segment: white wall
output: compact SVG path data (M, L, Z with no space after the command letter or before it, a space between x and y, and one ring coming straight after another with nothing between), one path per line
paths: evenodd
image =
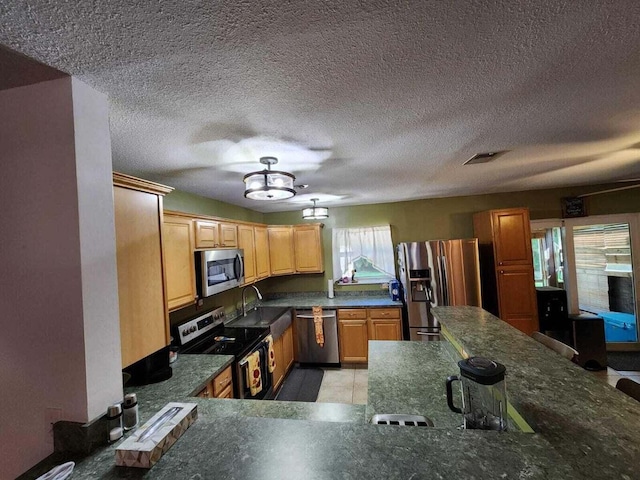
M2 408L0 412L0 470L2 478L14 478L54 451L47 425L47 408L59 409L61 419L86 423L122 395L119 367L110 356L119 349L117 292L112 201L110 195L111 164L110 155L96 150L108 144L108 126L106 116L106 100L70 77L0 92L0 217L2 227L0 231L0 379ZM96 384L104 382L98 393L94 391ZM93 140L97 149L89 154ZM88 220L95 208L96 216Z
M120 342L117 275L111 151L108 103L107 97L93 90L85 84L74 78L72 84L77 185L79 212L80 244L85 353L87 403L88 419L93 419L105 413L106 406L122 399L121 353Z

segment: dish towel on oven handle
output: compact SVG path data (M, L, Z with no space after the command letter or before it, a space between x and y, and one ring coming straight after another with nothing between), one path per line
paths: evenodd
M275 369L276 365L276 361L275 354L273 347L273 339L272 335L268 335L265 339L267 343L268 347L268 367L269 373L273 373Z
M316 342L320 347L324 347L325 340L324 337L323 324L322 307L318 306L314 306L312 309L314 320L315 334Z
M259 351L256 351L249 355L247 362L248 367L246 371L247 383L250 389L251 396L254 396L261 392L262 388L261 374L260 355Z

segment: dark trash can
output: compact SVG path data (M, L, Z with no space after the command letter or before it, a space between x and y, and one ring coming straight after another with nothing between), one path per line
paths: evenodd
M577 363L587 370L602 370L607 368L607 362L606 345L604 327L604 321L602 317L592 314L577 314L568 316L569 320L572 324L572 333L573 347L579 352Z

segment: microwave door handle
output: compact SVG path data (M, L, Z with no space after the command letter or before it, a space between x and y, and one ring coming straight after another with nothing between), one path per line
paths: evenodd
M234 263L234 272L237 279L240 280L243 276L244 278L244 268L242 256L239 252L236 256Z

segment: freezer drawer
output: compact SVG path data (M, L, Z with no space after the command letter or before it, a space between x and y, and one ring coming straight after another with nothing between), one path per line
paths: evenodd
M323 321L324 345L322 348L316 341L313 314L311 310L299 310L296 314L296 324L298 355L298 362L302 364L339 364L338 333L336 310L323 310Z

